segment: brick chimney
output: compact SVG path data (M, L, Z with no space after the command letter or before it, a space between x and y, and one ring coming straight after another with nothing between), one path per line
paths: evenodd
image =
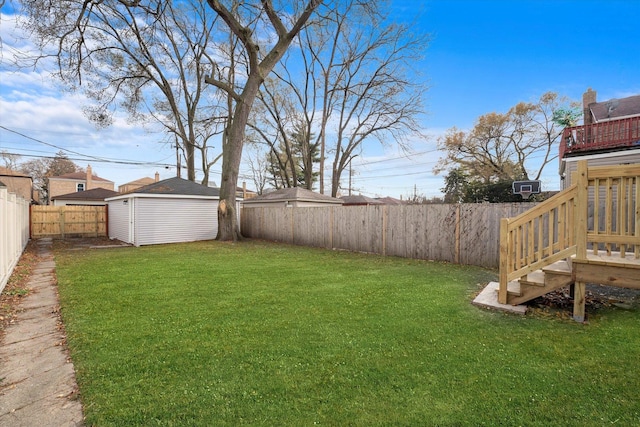
M86 169L86 185L85 190L89 190L92 189L92 169L90 165L88 165Z
M155 182L158 182L159 180L159 174L156 170L155 175Z
M593 123L593 120L589 106L589 105L597 102L596 92L589 88L583 95L583 115L584 125L588 125Z

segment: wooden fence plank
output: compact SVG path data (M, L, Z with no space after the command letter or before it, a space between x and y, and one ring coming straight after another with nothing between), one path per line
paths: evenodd
M247 237L304 245L374 253L401 257L451 262L497 268L499 263L499 239L500 219L515 216L533 207L535 203L511 203L507 204L463 204L376 206L356 206L289 208L284 207L264 208L242 208L242 233Z
M107 206L33 206L31 210L31 238L48 237L60 238L69 237L107 237Z

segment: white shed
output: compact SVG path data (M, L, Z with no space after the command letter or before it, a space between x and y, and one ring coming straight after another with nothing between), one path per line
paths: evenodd
M219 201L219 189L208 187L177 177L153 183L133 191L106 199L108 206L108 222L109 238L116 239L138 246L145 245L184 242L215 239L218 229L217 212Z

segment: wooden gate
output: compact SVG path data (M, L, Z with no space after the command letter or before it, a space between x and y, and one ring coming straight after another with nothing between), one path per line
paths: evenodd
M108 233L107 221L108 222L107 206L31 206L30 238L51 237L55 238L76 237L106 237Z

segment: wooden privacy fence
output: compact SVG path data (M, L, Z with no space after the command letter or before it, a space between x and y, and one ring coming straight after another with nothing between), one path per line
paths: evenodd
M72 237L100 237L107 236L108 232L107 222L108 222L107 206L31 206L31 227L30 234L32 238L49 237L59 238Z
M433 260L495 268L499 266L499 234L501 218L515 216L533 207L536 203L506 203L502 204L380 205L294 208L286 207L259 207L242 209L241 228L244 236L299 245L349 250L410 258Z

